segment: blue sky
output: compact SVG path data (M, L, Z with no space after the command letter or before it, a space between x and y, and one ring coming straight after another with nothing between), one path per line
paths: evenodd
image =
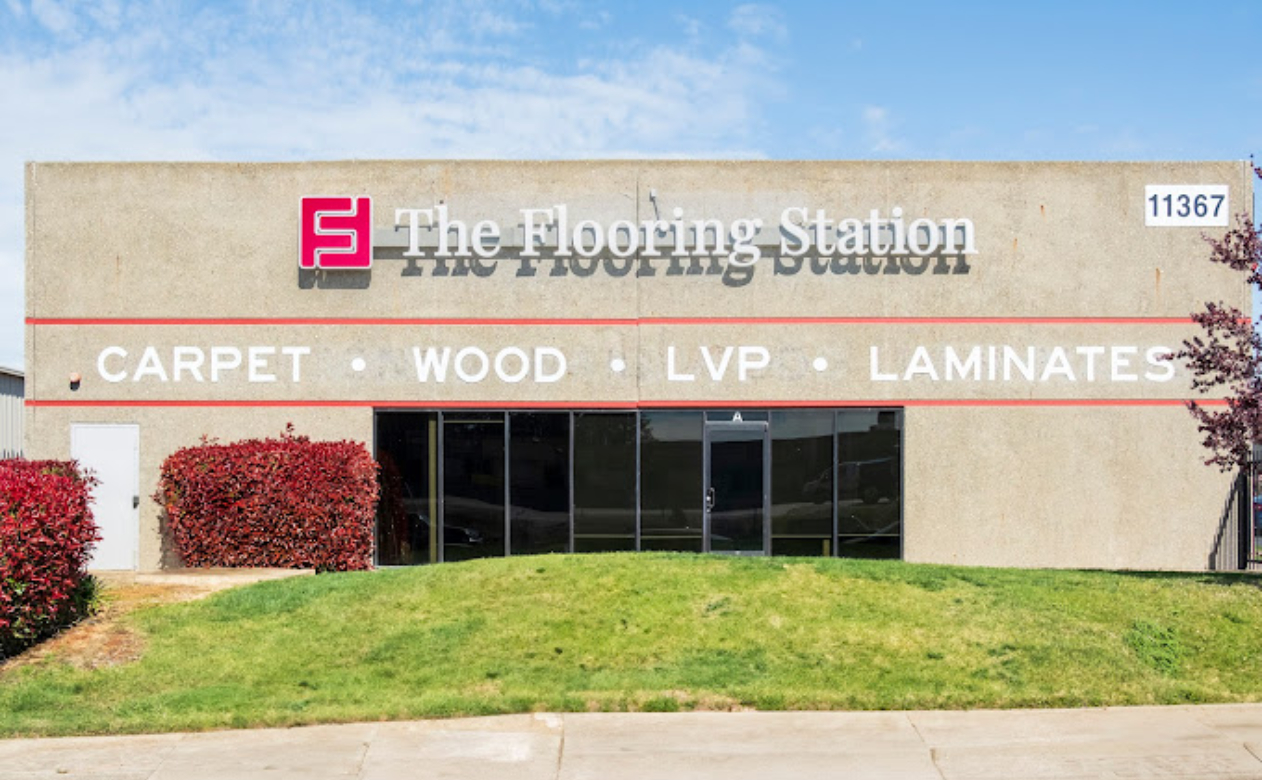
M707 158L1067 160L1240 159L1262 150L1262 65L1253 43L1262 27L1262 3L1254 2L840 2L581 2L566 0L347 3L0 0L0 364L22 368L23 162L29 160L279 160L369 158L470 158L693 157Z

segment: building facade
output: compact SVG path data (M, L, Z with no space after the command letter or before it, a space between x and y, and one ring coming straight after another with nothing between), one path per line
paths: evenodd
M364 441L383 466L376 557L385 566L536 552L661 549L761 554L873 556L976 565L1194 570L1238 566L1250 535L1231 502L1235 480L1208 467L1185 402L1191 377L1167 355L1196 330L1188 315L1211 299L1249 309L1249 293L1240 275L1209 263L1203 236L1221 234L1237 213L1252 211L1251 171L1246 163L609 162L347 162L284 164L30 164L27 169L27 447L30 457L78 457L107 476L97 502L106 537L95 566L150 569L173 564L153 494L163 457L208 435L222 440L278 434L291 421L303 435Z
M24 376L22 372L0 366L0 458L21 457L23 444L24 396Z

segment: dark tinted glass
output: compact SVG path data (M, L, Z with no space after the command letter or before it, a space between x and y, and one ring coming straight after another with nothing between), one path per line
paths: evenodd
M509 414L510 438L510 554L517 555L567 551L569 543L569 413L514 413Z
M826 556L832 554L833 456L834 412L830 410L786 410L773 412L771 416L772 456L772 553L776 555L803 555Z
M444 560L451 561L505 555L504 522L504 431L503 414L460 415L445 415L443 427L443 464L444 506L443 529Z
M765 425L729 424L709 425L710 469L709 494L712 498L710 517L710 550L717 552L761 552L765 551L764 460Z
M437 538L430 535L431 519L437 516L437 415L433 413L382 413L377 416L376 456L379 464L380 496L377 508L377 565L390 566L436 562L438 554Z
M451 412L442 417L433 412L378 412L376 450L382 473L376 540L379 565L404 565L434 561L441 549L445 560L504 555L507 513L513 554L561 551L570 548L570 516L574 517L574 551L634 550L636 534L636 438L640 437L641 548L646 549L700 551L703 545L703 434L707 417L716 424L731 423L733 410L691 411L662 410L633 413L511 413L510 446L506 451L504 412ZM857 409L839 410L740 410L743 421L769 420L771 441L771 533L773 554L897 557L901 554L901 410ZM721 526L761 493L756 443L720 438L711 454L715 498L737 503L717 506ZM756 543L756 534L734 528L715 528L713 549L743 549ZM439 511L438 480L442 480L442 538L432 538L432 519ZM510 459L509 509L506 514L505 455ZM574 454L570 456L572 418Z
M641 548L648 550L668 550L701 551L703 538L702 520L703 482L703 413L699 411L646 411L641 414Z
M901 412L896 410L855 410L838 411L838 556L897 558L901 555Z
M574 415L574 548L576 552L587 552L635 549L636 467L635 450L636 430L636 415L621 413L579 413Z

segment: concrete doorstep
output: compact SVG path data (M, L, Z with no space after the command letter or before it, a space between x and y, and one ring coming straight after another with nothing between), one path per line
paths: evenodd
M1199 780L1262 779L1262 704L1094 709L940 712L808 712L537 714L479 718L143 736L0 740L0 779L95 778L102 780L218 780L359 778L364 780L510 778L517 780L626 780L816 778L922 780L1056 778L1193 778Z

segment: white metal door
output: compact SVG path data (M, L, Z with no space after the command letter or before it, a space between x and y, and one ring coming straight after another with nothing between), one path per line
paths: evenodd
M97 544L88 568L98 570L133 570L137 568L139 527L139 426L130 424L72 424L71 429L71 452L82 468L93 471L99 483L93 491L92 512L102 538Z

